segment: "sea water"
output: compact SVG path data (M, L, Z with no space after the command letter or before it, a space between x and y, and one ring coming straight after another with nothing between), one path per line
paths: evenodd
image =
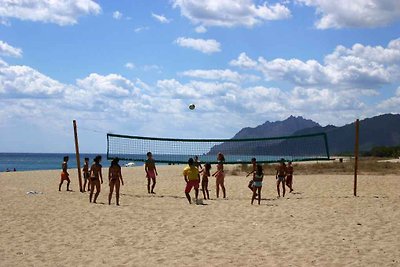
M63 161L63 156L69 156L68 166L69 170L77 167L76 155L71 153L0 153L0 172L11 171L19 171L42 170L54 170L58 169L61 170L61 166ZM88 154L84 153L80 155L80 163L82 167L84 163L84 158L87 157L90 159L90 164L92 163L95 156L100 155L102 156L102 161L101 163L103 167L110 167L110 162L105 154ZM125 161L119 161L121 166L129 162ZM136 165L141 165L140 163L136 163Z

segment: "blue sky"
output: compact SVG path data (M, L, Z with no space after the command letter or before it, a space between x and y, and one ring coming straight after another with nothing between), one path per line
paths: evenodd
M106 132L147 136L191 138L230 138L243 127L254 127L265 122L285 119L291 115L312 119L324 126L328 124L342 125L352 121L385 113L400 113L400 2L396 0L357 0L353 1L303 0L277 1L235 0L105 1L80 0L62 1L28 0L0 1L0 152L73 152L72 120L76 119L78 123L81 150L85 152L106 152ZM190 103L196 103L196 109L191 111L187 108Z

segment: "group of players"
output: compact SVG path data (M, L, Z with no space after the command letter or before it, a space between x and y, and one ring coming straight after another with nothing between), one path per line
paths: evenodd
M216 197L219 198L221 189L224 198L226 198L226 189L224 183L225 174L224 169L225 158L222 153L218 153L217 158L217 170L211 175L211 164L205 163L203 167L197 156L188 159L188 166L184 168L183 175L186 185L184 192L189 203L192 203L190 192L194 187L195 195L195 201L198 203L199 188L201 187L204 199L210 199L208 187L209 177L212 176L216 178ZM100 193L103 182L101 160L101 156L99 155L94 158L93 163L89 169L89 158L85 158L84 165L82 169L84 179L83 192L87 189L90 192L89 197L89 201L95 203ZM263 183L264 172L262 164L257 164L256 158L252 158L252 171L247 174L246 177L253 176L249 182L248 187L252 192L251 205L257 197L259 205L261 201L261 191ZM111 161L108 177L110 190L107 203L111 204L112 196L115 188L116 196L116 205L119 205L120 189L121 184L124 185L119 159L116 158ZM285 187L288 186L291 193L293 190L293 167L290 161L286 167L285 160L281 158L279 166L276 169L276 176L278 197L281 197L280 186L282 183L282 195L284 198L286 191ZM147 190L149 194L155 194L156 177L158 174L154 158L151 152L148 152L144 167L147 180ZM59 186L59 191L61 191L61 186L65 180L67 183L67 191L70 191L69 187L70 183L67 164L70 157L66 156L62 164L61 180Z

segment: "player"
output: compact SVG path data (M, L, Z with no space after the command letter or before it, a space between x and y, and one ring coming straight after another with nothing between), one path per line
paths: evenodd
M69 188L70 183L69 174L67 170L68 168L68 162L69 158L68 156L64 156L62 165L61 180L59 186L59 191L61 191L61 187L65 179L66 182L67 180L67 191L72 191Z
M89 162L89 158L86 157L84 160L84 165L82 169L84 179L83 192L85 192L86 188L86 184L87 186L87 191L90 191L90 177Z
M256 166L256 171L254 175L253 182L253 193L251 203L253 205L254 200L258 195L258 203L260 206L261 196L261 192L263 181L264 174L263 171L262 165L258 164Z
M94 189L96 186L96 192L94 198L93 203L96 203L96 201L100 193L101 189L101 184L103 184L102 169L102 165L100 164L102 157L99 155L94 158L94 162L91 167L90 170L90 198L89 196L90 202L92 202L93 192L94 194Z
M277 187L278 197L280 197L280 185L282 182L283 194L283 198L285 195L285 184L286 170L286 166L283 158L282 160L281 158L279 166L277 168L276 175L277 183Z
M254 174L256 171L257 165L256 158L252 158L251 160L252 166L252 171L247 174L246 177L248 177L253 174L253 178L249 181L248 186L248 187L253 193L253 186L254 178Z
M156 183L156 176L158 176L157 170L155 165L155 161L152 156L152 154L153 153L149 152L147 154L147 159L145 162L145 167L146 177L148 181L147 186L148 193L155 194L154 190ZM150 184L152 180L152 184L151 189L150 191Z
M217 156L218 163L217 166L217 170L212 176L216 177L216 195L218 199L219 197L219 193L220 187L221 187L223 194L223 198L226 198L226 190L224 184L225 173L224 172L224 164L225 160L224 156L220 151Z
M289 160L288 165L286 171L287 171L286 174L286 187L287 185L290 189L290 193L293 192L293 174L294 170L293 169L292 162L290 161Z
M111 165L109 169L109 182L110 190L108 200L109 205L111 204L111 200L114 188L115 186L116 194L116 205L120 206L119 205L120 188L120 184L124 185L124 182L122 177L121 168L119 164L119 160L118 158L114 158L111 163Z
M211 165L210 163L206 163L204 166L204 169L201 171L202 175L202 182L201 182L204 199L210 199L209 195L208 184L208 177L210 177L210 173Z
M183 172L184 179L186 183L185 194L189 202L190 205L191 203L191 198L189 193L194 186L195 191L195 194L196 204L198 200L199 187L200 179L199 171L194 164L194 162L193 158L189 158L188 163L189 166L186 167Z

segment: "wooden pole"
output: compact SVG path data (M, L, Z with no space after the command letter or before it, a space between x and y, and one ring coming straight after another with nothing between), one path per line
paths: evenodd
M78 177L80 192L83 192L82 183L82 179L80 166L80 162L79 147L78 140L77 129L76 120L73 120L74 135L75 143L76 155L77 167L78 173Z
M357 178L358 166L359 148L359 119L357 119L355 123L355 149L354 156L355 154L354 172L354 196L357 196Z

